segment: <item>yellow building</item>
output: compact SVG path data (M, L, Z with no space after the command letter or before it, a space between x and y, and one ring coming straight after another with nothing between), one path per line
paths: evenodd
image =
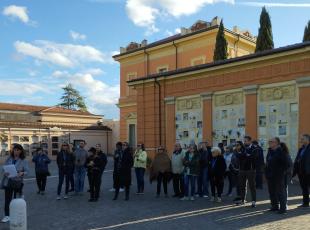
M2 157L9 149L11 145L15 143L21 144L26 150L28 154L32 153L38 145L42 145L48 150L48 154L52 156L56 155L60 147L63 142L71 143L75 145L81 140L85 140L88 148L98 143L102 145L103 151L107 153L111 153L113 148L112 143L112 130L107 126L103 125L102 116L95 115L88 112L70 110L59 107L52 107L25 105L5 103L0 103L0 149Z

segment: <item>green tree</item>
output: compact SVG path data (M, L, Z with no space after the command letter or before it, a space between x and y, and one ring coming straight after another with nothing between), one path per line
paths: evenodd
M62 102L58 105L60 106L67 109L76 110L87 111L87 107L84 101L84 98L80 95L79 91L73 88L72 84L69 83L69 84L62 88L64 91L62 98L61 96L61 100Z
M303 42L310 41L310 21L309 19L308 23L305 28L304 33Z
M269 50L274 48L273 36L272 31L272 27L270 18L269 14L266 9L266 7L263 7L262 10L260 17L260 26L259 30L256 44L256 48L255 52L260 52L265 50Z
M227 42L225 37L224 30L223 20L221 20L221 21L217 35L216 39L216 43L214 53L213 60L216 61L223 60L227 59Z

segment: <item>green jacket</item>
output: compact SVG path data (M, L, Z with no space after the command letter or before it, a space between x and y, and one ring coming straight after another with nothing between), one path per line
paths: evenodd
M134 155L134 168L146 168L147 162L147 153L145 151L139 150L140 151L136 151Z
M186 152L183 163L185 168L184 169L184 173L185 175L189 175L198 176L200 171L200 158L199 154L195 154L191 157L190 153L188 152Z

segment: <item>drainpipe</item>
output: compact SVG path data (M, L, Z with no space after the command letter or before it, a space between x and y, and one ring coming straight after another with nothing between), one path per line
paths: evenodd
M173 45L175 48L175 68L177 71L178 67L178 49L177 44L176 46L174 39L173 41Z
M144 65L144 76L148 76L149 74L149 67L148 69L149 63L149 53L146 52L146 49L144 49L144 53L146 56L146 61Z
M158 86L159 90L158 97L159 115L159 145L162 145L162 134L161 119L161 86L156 77L155 80L155 84ZM154 99L155 101L155 96ZM155 94L155 91L154 92ZM154 104L155 106L155 103Z

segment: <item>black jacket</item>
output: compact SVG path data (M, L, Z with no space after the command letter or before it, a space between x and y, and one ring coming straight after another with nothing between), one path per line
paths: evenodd
M248 147L245 150L240 153L237 153L237 155L239 162L239 166L241 171L255 170L256 168L257 152L256 148L252 145Z
M116 176L119 176L122 184L125 186L129 186L131 183L131 168L133 167L134 159L133 161L133 156L130 149L128 148L126 149L116 156L114 156L115 164L115 172Z
M294 169L293 176L297 175L295 174L302 175L310 175L310 143L308 146L304 146L299 149L298 153L294 162ZM303 156L301 156L301 151L305 149Z
M277 179L277 178L281 179L285 177L289 168L289 159L287 155L288 154L283 153L282 149L279 146L278 148L274 150L270 149L269 148L268 153L266 157L266 166L265 170L266 178L269 179Z
M56 161L60 172L65 173L73 173L74 170L74 166L75 158L73 154L68 152L62 151L60 151L57 156Z
M226 169L226 164L225 160L223 156L220 156L216 157L211 157L209 163L209 170L208 170L210 178L211 177L224 177Z
M211 157L211 148L209 147L208 146L206 150L200 149L199 153L200 155L200 168L202 169L208 167L209 162Z
M97 155L92 155L87 157L85 165L86 169L87 167L88 173L89 174L95 173L99 173L101 174L104 170L106 166L107 162L107 158L105 154L101 152ZM89 165L90 163L91 162L95 163L93 165Z

